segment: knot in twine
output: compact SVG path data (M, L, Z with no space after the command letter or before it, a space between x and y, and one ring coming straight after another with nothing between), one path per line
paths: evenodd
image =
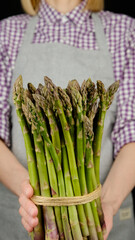
M38 196L34 195L31 199L36 205L49 206L69 206L85 204L89 202L91 202L96 199L100 197L101 195L101 185L99 185L94 191L88 194L82 196L66 197L50 197Z

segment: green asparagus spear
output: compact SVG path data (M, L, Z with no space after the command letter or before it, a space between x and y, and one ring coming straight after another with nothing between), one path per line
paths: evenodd
M81 90L80 90L82 97L82 102L83 112L83 116L85 117L88 111L89 111L91 98L93 98L93 94L95 90L95 85L89 77L87 80L84 80L81 86ZM85 158L86 142L84 127L84 121L83 123L83 146L84 156Z
M47 161L48 171L50 183L52 195L52 197L59 197L58 183L57 180L56 172L54 167L53 160L50 155L49 150L48 150L46 142L44 142L45 148L46 157ZM61 208L59 207L54 207L56 218L58 228L60 237L61 240L64 239L64 235L62 222L61 213Z
M114 82L108 89L107 91L104 86L104 85L101 81L97 81L97 89L100 99L98 110L97 122L96 123L94 135L93 152L94 161L95 167L95 171L97 180L97 184L100 184L100 157L102 138L104 126L104 122L106 114L107 109L109 108L113 100L115 92L116 92L119 86L119 81Z
M62 145L62 159L64 172L64 176L66 189L66 193L67 197L73 197L74 195L72 186L70 173L69 168L67 152L64 140L63 138ZM72 231L73 237L74 240L78 240L76 239L82 240L82 235L79 223L78 216L76 208L76 206L71 206L69 207L68 207L70 222L71 227Z
M74 146L75 144L75 122L73 116L73 111L71 102L69 97L65 90L64 90L60 87L57 88L58 90L59 97L62 103L63 108L66 116L69 127L70 132L73 144Z
M86 178L88 190L89 193L96 189L97 185L96 180L94 168L93 155L92 145L93 137L93 133L92 124L90 120L87 116L85 116L84 121L85 132L86 140ZM97 200L95 200L91 202L92 211L94 216L95 223L97 231L98 238L99 240L103 240L103 234L102 230L98 213L96 205ZM94 186L93 188L93 180L96 185L96 187Z
M88 120L86 117L84 122L86 130L86 138L88 142L88 146L86 154L87 154L86 161L86 171L87 181L88 185L92 183L91 189L95 190L98 186L96 178L94 165L93 158L93 151L92 146L94 137L93 128L93 120L96 114L98 107L98 94L96 89L95 88L93 94L92 92L92 97L89 97L89 108L87 112ZM101 227L103 232L106 231L106 225L104 219L104 214L102 209L101 200L102 199L98 198L94 201L96 201L98 214L99 216ZM88 186L88 190L89 188L91 186ZM88 130L88 135L87 133ZM91 183L90 181L91 178Z

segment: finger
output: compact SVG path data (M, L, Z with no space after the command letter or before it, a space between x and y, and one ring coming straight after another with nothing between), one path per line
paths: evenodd
M27 180L25 180L22 184L22 191L27 198L31 198L33 195L33 189L29 182L28 178Z
M104 240L107 240L108 234L105 234L104 236Z
M107 226L106 234L105 232L104 235L104 240L108 240L107 239L111 231L112 227L111 225L109 226Z
M27 224L31 226L33 228L37 226L38 224L38 218L37 217L31 218L33 217L29 216L25 210L26 209L24 209L21 207L20 206L19 212L22 217L25 221L26 223L27 221Z
M102 204L104 213L105 220L106 226L106 231L104 231L104 240L108 240L107 239L110 233L113 226L113 211L111 206L107 204Z
M32 232L33 230L33 229L22 217L22 220L21 221L24 227L28 232Z
M36 206L30 199L26 198L26 196L22 194L19 199L19 201L20 205L24 208L28 215L30 215L32 217L36 217L38 213L38 210Z

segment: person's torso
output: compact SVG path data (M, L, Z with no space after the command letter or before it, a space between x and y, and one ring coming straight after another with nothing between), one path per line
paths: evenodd
M32 82L36 87L39 83L43 83L44 74L52 79L54 83L62 87L66 86L69 80L76 78L79 82L81 84L84 79L91 78L96 84L96 80L102 80L107 88L114 80L111 58L109 54L102 28L101 28L101 23L99 19L95 13L94 20L97 36L97 43L99 47L97 51L88 51L69 46L62 44L52 44L52 43L37 45L39 44L31 44L31 40L33 35L33 30L35 26L35 23L31 25L32 21L29 26L27 30L30 34L29 35L25 35L23 44L18 56L14 73L12 83L13 84L16 78L21 74L23 78L24 82L24 87L26 87L28 82ZM116 104L115 100L111 107L106 116L106 120L102 145L101 166L101 181L103 181L109 170L111 166L113 157L113 148L111 140L111 131L115 120ZM23 165L27 168L27 163L24 144L22 135L20 127L17 118L14 105L11 99L12 111L12 121L13 125L12 132L12 149L14 153ZM6 218L9 211L6 209ZM1 199L4 205L4 198L1 198ZM10 198L8 203L10 207ZM15 237L13 240L19 239ZM3 196L6 196L5 191ZM11 224L13 224L13 218ZM129 239L133 240L132 237Z

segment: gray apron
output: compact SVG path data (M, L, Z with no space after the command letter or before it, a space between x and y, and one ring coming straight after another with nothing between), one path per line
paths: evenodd
M74 47L58 43L32 44L33 35L36 24L38 20L38 17L32 17L29 23L16 63L15 70L13 75L12 86L16 78L21 74L23 78L24 86L26 88L28 82L32 82L37 88L39 82L40 83L44 84L44 77L45 75L51 78L55 84L61 86L62 88L66 87L69 80L76 79L81 83L85 79L91 77L92 81L102 80L104 82L106 89L114 80L111 58L108 49L102 25L97 13L92 15L94 21L96 38L99 49L95 51L89 50L78 49ZM0 240L20 240L28 239L28 235L21 225L20 217L18 211L19 206L17 202L17 198L1 185L0 198L0 215L2 216L0 219ZM130 194L123 204L122 207L123 212L119 211L114 219L114 228L110 235L109 240L133 240L135 235L134 229L132 196ZM113 146L111 140L111 132L115 121L116 109L116 98L107 113L105 121L105 126L102 144L101 163L100 169L101 173L101 183L103 183L111 167L113 160ZM11 99L12 113L12 121L13 125L12 130L12 150L20 162L27 168L27 163L24 143L20 127L17 118L14 106Z

